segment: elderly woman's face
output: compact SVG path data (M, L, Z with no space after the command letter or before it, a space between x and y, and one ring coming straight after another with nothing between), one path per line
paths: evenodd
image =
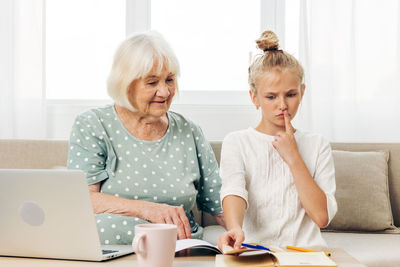
M166 114L171 104L176 88L176 79L175 75L171 73L164 67L159 75L154 69L145 77L133 81L128 90L128 98L133 107L139 112L145 115L156 117L160 117Z

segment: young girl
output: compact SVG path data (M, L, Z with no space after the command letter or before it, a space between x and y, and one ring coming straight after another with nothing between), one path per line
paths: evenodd
M255 42L264 53L253 62L249 68L250 97L257 109L261 108L262 118L257 127L230 133L224 140L222 145L220 174L222 179L221 196L227 229L218 239L218 245L221 249L224 244L240 249L242 241L261 243L282 247L288 245L309 247L326 245L319 230L328 224L337 211L337 204L334 196L336 188L334 174L334 166L329 142L318 135L299 131L292 126L291 121L295 116L305 91L303 80L303 68L293 56L279 49L278 39L273 32L267 31Z

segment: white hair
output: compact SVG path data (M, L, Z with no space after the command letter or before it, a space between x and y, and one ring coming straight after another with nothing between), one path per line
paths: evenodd
M115 54L112 68L107 81L107 88L109 96L112 98L117 105L127 108L130 110L135 111L135 109L130 102L128 98L128 91L129 87L133 81L147 76L155 66L157 73L161 73L163 67L166 67L167 71L179 77L179 63L173 51L162 35L154 31L149 31L147 32L134 34L121 43ZM176 81L176 90L178 86Z

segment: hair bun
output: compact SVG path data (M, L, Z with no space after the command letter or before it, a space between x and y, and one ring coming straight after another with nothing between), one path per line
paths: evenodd
M276 34L273 32L269 30L267 30L262 33L259 39L256 40L256 41L258 48L264 51L273 50L277 50L279 47L279 40Z

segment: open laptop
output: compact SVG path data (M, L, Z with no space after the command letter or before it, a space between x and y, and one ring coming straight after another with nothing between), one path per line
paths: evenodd
M110 245L102 246L100 242L85 174L81 171L60 169L52 170L34 170L0 169L0 256L15 256L80 260L101 261L132 253L132 246L116 246Z

